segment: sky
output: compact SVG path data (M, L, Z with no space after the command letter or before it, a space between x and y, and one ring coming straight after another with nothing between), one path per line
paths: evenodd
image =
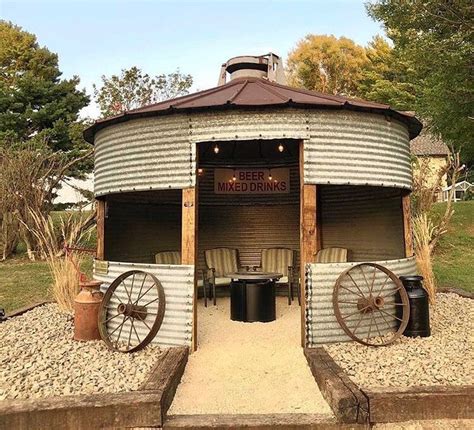
M191 74L194 79L193 90L200 90L216 86L221 64L236 55L259 55L273 52L285 59L297 42L308 34L330 34L349 37L359 44L366 45L374 35L383 33L382 27L367 16L363 0L268 0L214 1L127 0L0 0L0 18L10 21L37 36L39 44L58 54L60 69L66 79L76 74L81 78L80 88L84 88L91 96L93 83L100 84L102 75L120 74L121 69L135 66L152 75L172 72L179 68L181 72ZM99 112L94 102L82 111L83 116L97 117Z

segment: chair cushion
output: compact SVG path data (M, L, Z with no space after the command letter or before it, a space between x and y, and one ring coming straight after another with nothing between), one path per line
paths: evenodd
M269 249L263 249L261 255L261 263L262 271L267 272L274 272L281 273L285 276L288 276L288 267L293 265L294 254L293 250L285 248L271 248Z
M179 251L164 251L162 252L158 252L155 256L155 260L156 264L181 265L181 255Z
M348 250L344 248L332 247L330 248L326 248L322 249L317 253L316 258L316 263L332 263L347 262L347 258Z
M231 278L221 277L217 277L216 276L215 281L216 286L221 286L230 285L230 284L232 280Z
M215 276L220 278L225 276L227 273L238 272L237 250L229 248L213 248L215 249L205 250L205 259L207 267L215 269Z

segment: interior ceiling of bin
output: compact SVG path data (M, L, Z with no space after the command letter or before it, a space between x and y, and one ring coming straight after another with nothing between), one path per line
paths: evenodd
M335 95L331 95L283 85L261 78L244 77L234 79L227 83L210 89L128 111L116 116L98 120L83 133L86 141L93 143L95 133L106 126L130 120L130 119L182 112L203 110L208 111L229 108L256 108L279 107L294 107L310 109L340 109L384 114L404 122L408 126L410 138L414 138L420 133L422 126L421 122L411 113L397 111L392 109L387 105Z

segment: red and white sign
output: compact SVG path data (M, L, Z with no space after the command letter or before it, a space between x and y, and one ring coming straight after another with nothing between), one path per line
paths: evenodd
M288 168L277 168L273 169L214 169L214 190L215 194L277 194L290 192L290 177Z

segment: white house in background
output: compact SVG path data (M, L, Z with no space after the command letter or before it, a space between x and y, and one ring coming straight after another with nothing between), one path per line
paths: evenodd
M455 190L453 198L453 201L460 201L464 199L464 197L465 193L469 190L474 190L474 185L465 180L455 184ZM449 192L452 188L452 185L447 187L443 188L442 193L442 201L447 201Z
M53 201L54 204L58 204L60 203L64 204L71 203L75 205L85 201L86 199L79 190L93 191L93 174L89 174L85 180L81 180L73 178L68 179L62 182L61 189L58 190L57 196ZM92 208L92 202L82 208L87 210Z

